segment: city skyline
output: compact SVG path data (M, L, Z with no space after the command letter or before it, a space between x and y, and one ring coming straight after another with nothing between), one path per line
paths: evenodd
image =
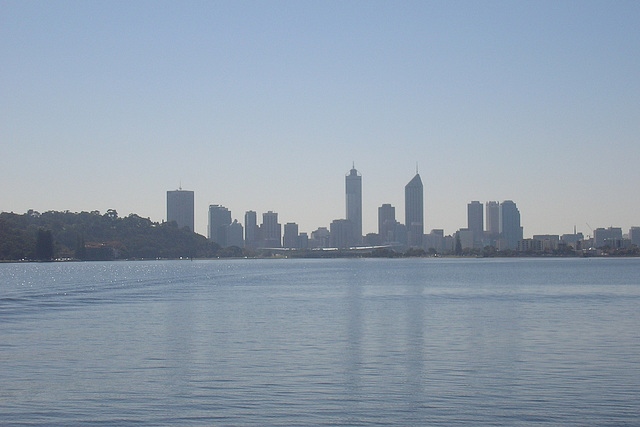
M470 201L515 200L522 214L525 235L579 231L591 235L591 228L615 226L626 230L638 224L640 201L637 197L640 122L640 32L640 3L634 2L444 2L355 2L300 3L188 2L85 3L6 0L0 18L0 48L5 66L0 69L2 166L0 170L0 211L15 212L58 210L82 211L115 209L160 221L165 218L164 192L181 184L195 192L195 231L206 236L208 204L221 202L240 220L244 211L278 211L280 223L297 222L301 231L309 231L344 215L344 174L353 160L364 177L362 190L363 234L377 231L376 209L387 202L396 208L396 219L404 218L403 190L417 161L424 186L424 231L439 227L450 233L467 224L465 205Z
M454 244L455 239L461 240L462 248L481 249L488 246L504 249L521 250L521 244L528 248L532 243L523 240L545 240L548 247L557 247L557 243L561 240L571 244L586 237L593 237L596 242L611 239L621 241L623 234L620 227L608 227L621 231L608 235L603 226L591 230L592 234L578 233L575 225L572 233L550 233L525 235L520 212L513 200L479 202L478 200L467 203L467 225L446 234L442 228L434 227L427 234L424 229L423 209L424 205L423 194L424 188L418 171L405 187L405 223L399 223L395 216L395 207L386 202L377 208L377 232L361 233L362 208L362 176L353 166L345 178L345 217L332 220L329 226L319 225L313 230L301 231L297 222L291 220L284 225L284 235L282 224L278 220L278 213L271 210L263 214L262 224L258 225L256 212L252 210L244 212L244 224L233 217L231 211L222 205L215 204L209 205L207 238L223 247L234 246L253 248L292 248L327 247L326 241L316 241L313 236L322 229L329 233L331 247L367 246L391 243L409 247L441 250ZM171 206L176 204L176 193L184 206L173 206L173 211L189 211L193 214L193 191L180 190L167 191L167 221L171 221ZM628 230L631 241L637 241L639 233L633 238L633 230L640 227L633 226ZM181 196L184 192L190 194L189 200ZM600 229L600 240L595 236ZM483 214L486 208L486 220Z

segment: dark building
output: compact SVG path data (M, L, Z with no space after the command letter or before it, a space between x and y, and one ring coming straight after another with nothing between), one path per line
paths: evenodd
M405 224L408 234L408 245L411 247L422 247L422 243L424 231L424 215L423 211L424 207L423 198L423 185L419 174L417 172L414 177L405 187Z

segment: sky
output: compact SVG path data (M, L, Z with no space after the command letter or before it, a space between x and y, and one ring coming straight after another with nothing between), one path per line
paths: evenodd
M279 223L296 222L305 233L345 217L345 176L354 164L363 177L363 233L377 232L377 208L384 203L395 205L397 219L404 223L404 187L419 170L424 186L425 231L442 227L447 235L467 226L466 206L470 201L513 200L520 210L524 235L572 233L574 227L590 236L591 228L640 226L640 1L171 1L0 1L0 211L22 213L30 209L84 211L116 209L121 217L133 213L157 221L166 220L166 191L179 188L195 191L196 231L206 236L208 205L222 204L242 223L246 210L279 212Z

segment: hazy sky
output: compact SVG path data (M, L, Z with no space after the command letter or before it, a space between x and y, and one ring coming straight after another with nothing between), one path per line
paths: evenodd
M335 1L172 1L0 1L0 211L55 210L82 211L116 209L122 216L133 212L156 221L166 220L166 191L182 187L196 192L196 230L205 236L208 204L224 204L240 222L246 210L279 212L280 223L297 222L306 233L345 216L345 177L354 161L363 178L363 232L377 232L377 208L384 203L395 205L397 220L404 221L404 186L414 175L417 162L425 188L425 231L443 227L448 235L465 226L467 202L513 199L520 209L525 235L579 231L592 234L587 227L640 226L640 1Z

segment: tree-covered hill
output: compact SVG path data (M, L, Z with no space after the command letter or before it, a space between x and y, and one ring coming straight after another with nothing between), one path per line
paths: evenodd
M209 242L205 237L192 232L188 228L179 229L175 223L157 223L134 214L120 218L115 210L110 209L104 215L97 211L79 213L50 211L41 214L31 210L24 214L0 213L0 260L43 259L43 254L51 254L46 245L53 245L52 250L54 258L69 258L95 260L145 258L215 257L219 249L217 244Z

